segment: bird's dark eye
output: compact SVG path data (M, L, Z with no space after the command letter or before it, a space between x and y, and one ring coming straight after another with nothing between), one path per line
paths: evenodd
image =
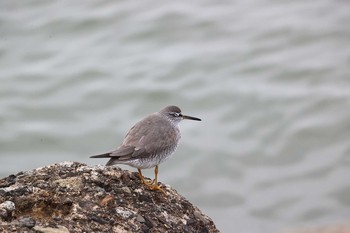
M174 112L172 112L171 115L173 115L175 117L179 117L180 115L180 113Z

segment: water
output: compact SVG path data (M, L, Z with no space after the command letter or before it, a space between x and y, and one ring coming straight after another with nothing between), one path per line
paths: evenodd
M0 151L1 177L14 173L62 161L78 161L93 165L106 161L89 159L90 155L105 152L114 148L121 142L128 129L141 118L170 104L180 105L184 113L202 118L202 122L183 122L181 144L175 156L160 167L159 181L169 184L210 216L222 232L278 232L299 227L344 223L350 216L350 157L350 80L350 28L349 1L272 1L175 1L171 2L155 1L33 1L1 1L0 6ZM145 175L153 176L150 169Z

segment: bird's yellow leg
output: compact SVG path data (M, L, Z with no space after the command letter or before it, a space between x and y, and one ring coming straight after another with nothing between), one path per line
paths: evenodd
M161 191L166 195L165 191L159 186L158 185L157 177L158 175L158 165L156 165L155 170L155 178L152 182L153 185L150 187L148 187L152 190L159 190Z
M138 169L138 172L142 183L147 186L150 190L158 190L162 191L165 195L167 195L163 189L159 186L158 185L157 179L158 173L158 164L155 168L155 179L152 181L146 181L143 176L141 170L142 169Z
M142 174L141 169L138 169L139 176L142 183L145 184L149 189L153 183L153 181L147 181L145 180L143 175Z
M155 177L153 181L151 182L156 185L158 184L157 178L158 174L158 165L156 165L154 173L155 173Z

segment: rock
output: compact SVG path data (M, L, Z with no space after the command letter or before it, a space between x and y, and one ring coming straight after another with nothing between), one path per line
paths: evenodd
M124 171L116 167L108 167L100 166L90 167L80 163L64 162L9 176L0 180L0 232L218 232L212 220L169 186L161 185L167 195L159 191L150 191L141 183L136 172Z
M55 228L50 227L46 227L36 226L35 228L34 226L34 230L37 232L44 233L69 233L69 231L66 227L62 226L58 226Z
M145 220L142 216L138 214L136 218L137 221L142 223L146 221Z
M33 228L35 226L36 222L33 218L29 217L25 217L20 219L19 218L18 225L21 227Z
M6 219L11 218L12 214L12 213L15 209L15 203L11 202L13 201L5 201L0 204L0 217L4 219Z

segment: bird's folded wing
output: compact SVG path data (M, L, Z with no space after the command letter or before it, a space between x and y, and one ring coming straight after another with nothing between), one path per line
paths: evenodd
M141 158L148 157L149 155L144 148L139 149L135 149L135 147L123 147L111 153L110 157L118 159L119 161L136 159Z
M134 153L135 147L131 146L126 146L124 147L118 148L118 149L112 152L111 151L110 157L132 157L130 156Z
M132 158L148 158L150 155L146 150L145 148L141 148L136 150L135 150L133 154L132 153Z

